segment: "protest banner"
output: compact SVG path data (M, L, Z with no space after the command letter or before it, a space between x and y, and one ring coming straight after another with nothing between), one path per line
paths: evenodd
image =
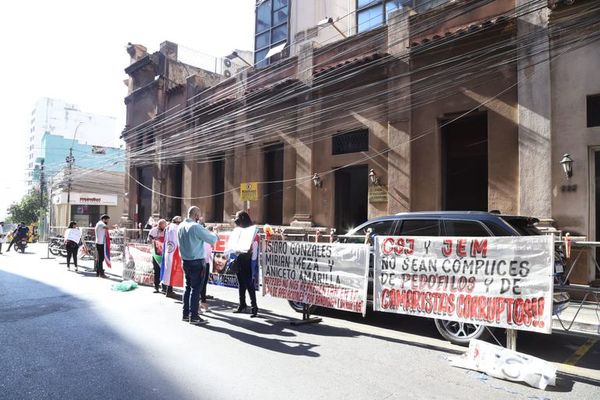
M210 267L209 268L209 283L214 285L233 288L238 288L239 286L237 276L227 270L227 263L229 258L226 252L226 248L231 232L224 232L218 234L219 239L218 240L213 247L213 254Z
M123 260L123 280L132 280L138 283L153 286L153 275L154 273L152 261L151 244L146 244L130 243L125 246L125 252Z
M367 245L359 244L319 243L282 241L262 241L261 258L263 294L313 305L365 314L367 298L369 249Z
M375 242L374 273L374 310L494 326L497 327L551 333L553 284L554 244L551 236L458 238L454 237L395 237L377 236Z

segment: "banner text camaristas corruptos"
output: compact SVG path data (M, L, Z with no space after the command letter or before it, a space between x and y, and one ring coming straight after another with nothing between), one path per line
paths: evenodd
M382 237L376 237L374 265L374 310L473 323L480 323L498 327L551 333L553 285L554 246L551 236L461 238L457 237Z

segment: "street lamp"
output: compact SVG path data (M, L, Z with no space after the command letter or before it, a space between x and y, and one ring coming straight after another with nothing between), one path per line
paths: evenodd
M347 38L347 35L342 32L335 24L333 18L329 17L326 17L326 18L318 22L317 26L321 27L325 26L330 25L337 31L345 38Z
M250 67L252 67L252 64L251 64L238 54L237 51L233 51L230 55L225 56L226 59L231 60L234 58L238 58L239 59L243 62Z
M561 159L560 163L567 178L568 179L572 178L573 172L573 161L569 154L564 154L563 158Z
M323 183L321 178L319 174L315 172L311 179L315 188L321 188Z
M370 183L372 185L379 185L380 183L380 177L375 173L374 169L370 169L368 174Z

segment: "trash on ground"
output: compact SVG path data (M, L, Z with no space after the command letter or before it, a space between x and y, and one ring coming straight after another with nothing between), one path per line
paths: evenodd
M479 340L474 339L470 341L469 349L463 355L449 358L451 365L457 367L483 372L489 376L512 381L524 382L533 387L541 389L545 389L547 385L555 386L556 376L556 368L551 364L541 359L511 350Z
M137 288L138 284L135 282L131 280L126 280L112 285L112 290L124 292L132 290Z

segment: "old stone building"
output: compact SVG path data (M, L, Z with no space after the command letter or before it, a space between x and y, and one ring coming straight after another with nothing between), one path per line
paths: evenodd
M331 226L341 233L371 217L405 211L432 210L500 210L505 213L529 215L552 221L557 227L596 239L597 158L600 80L597 75L600 46L596 27L600 18L598 2L494 1L431 2L431 7L418 7L416 2L395 2L389 10L385 1L357 1L349 19L331 18L319 22L318 10L330 3L321 0L309 11L311 18L294 15L303 11L285 1L267 2L271 15L257 9L257 50L262 40L258 23L269 15L271 41L256 64L229 78L181 63L177 58L177 45L165 41L157 53L147 54L141 46L131 45L132 64L125 70L130 77L126 128L122 137L128 142L130 219L141 223L152 213L172 217L194 203L202 208L208 222L228 221L235 211L248 206L240 197L240 184L258 181L258 199L249 203L252 216L259 224ZM361 30L361 13L372 6L382 7L382 22ZM566 152L574 159L572 177L567 178L560 162ZM273 30L275 22L291 25L283 39Z

